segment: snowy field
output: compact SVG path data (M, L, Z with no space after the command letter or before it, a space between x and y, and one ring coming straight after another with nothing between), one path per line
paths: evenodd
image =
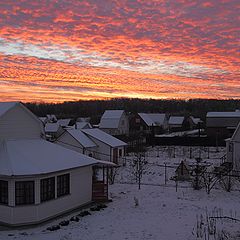
M57 224L61 221L77 215L80 211L75 212L70 215L44 224L38 227L27 229L10 230L0 231L0 239L14 239L53 240L57 239L62 240L120 240L124 239L135 240L201 240L235 240L240 239L240 222L236 220L240 219L240 192L237 190L240 183L236 183L234 191L228 192L219 187L214 188L208 196L204 188L200 190L193 190L190 183L183 183L179 182L177 190L174 181L170 180L176 170L171 166L177 166L181 160L186 160L194 164L194 157L198 157L200 154L206 164L210 164L217 165L221 162L220 158L224 155L224 148L217 150L212 147L209 151L203 148L201 153L199 153L199 148L190 149L185 147L176 147L173 154L173 148L166 147L156 148L150 149L146 155L146 159L149 163L144 173L140 191L134 180L129 166L132 156L127 157L127 166L119 168L114 185L110 185L110 196L114 202L107 203L107 208L99 211L90 211L91 215L80 218L80 222L72 222L67 226L53 232L46 230L47 227ZM164 163L169 167L165 172ZM190 152L191 151L192 159L190 159Z

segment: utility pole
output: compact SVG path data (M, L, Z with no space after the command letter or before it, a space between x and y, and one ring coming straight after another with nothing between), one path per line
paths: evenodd
M164 166L165 180L165 186L167 182L167 171L166 162L164 162Z
M194 188L195 190L199 190L200 188L199 179L200 181L200 172L201 172L199 164L201 160L200 156L199 158L196 158L196 163L197 161L195 172L196 176L195 177Z

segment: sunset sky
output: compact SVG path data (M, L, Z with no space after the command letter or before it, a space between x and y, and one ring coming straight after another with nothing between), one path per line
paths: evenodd
M57 102L85 99L101 99L121 97L156 98L240 98L240 0L214 0L210 1L198 0L90 0L86 1L72 0L0 0L0 101L34 101Z

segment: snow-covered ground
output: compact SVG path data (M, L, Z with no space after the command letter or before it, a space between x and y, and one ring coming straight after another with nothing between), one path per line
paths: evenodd
M152 164L147 167L142 180L143 184L139 190L132 177L128 162L132 159L131 155L127 159L127 166L119 168L115 184L110 186L110 196L114 202L107 203L108 207L103 210L96 212L90 211L92 215L82 217L79 222L72 222L67 226L63 227L59 230L52 232L46 230L47 227L57 224L61 221L77 215L80 211L71 214L62 218L48 222L40 226L28 229L10 230L0 231L0 239L49 240L96 240L120 240L124 239L135 240L147 239L156 240L194 240L199 239L210 240L217 239L218 233L222 236L226 235L229 238L220 238L235 240L240 239L240 222L226 219L214 219L211 223L207 224L207 216L227 216L236 219L240 219L240 193L237 186L231 193L225 191L221 188L213 189L209 196L204 189L198 191L193 190L190 183L179 183L177 190L174 182L169 179L174 175L175 168L167 168L167 181L165 186L165 168L161 165L177 166L181 160L185 159L194 163L195 159L189 159L189 148L179 147L175 148L175 154L173 154L171 148L166 147L156 148L148 150L146 158ZM223 148L216 152L214 148L210 148L210 155L201 153L206 163L219 165L220 161L220 157L225 153ZM212 235L207 234L209 226L212 231L216 228L216 238ZM199 148L195 148L191 150L195 155L199 155Z

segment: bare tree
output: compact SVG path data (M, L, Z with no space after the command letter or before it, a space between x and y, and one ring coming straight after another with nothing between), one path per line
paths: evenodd
M210 192L213 188L215 185L219 180L218 176L214 173L214 171L206 169L203 173L202 176L203 181L207 194L210 194Z
M131 163L130 162L131 172L132 173L135 179L138 184L138 189L142 188L141 187L141 183L143 174L146 169L148 163L145 157L145 153L135 153L135 155Z
M109 181L109 184L112 184L110 185L114 184L117 174L118 176L119 170L118 172L119 168L117 167L112 167L108 170L110 170L109 173L108 177Z

